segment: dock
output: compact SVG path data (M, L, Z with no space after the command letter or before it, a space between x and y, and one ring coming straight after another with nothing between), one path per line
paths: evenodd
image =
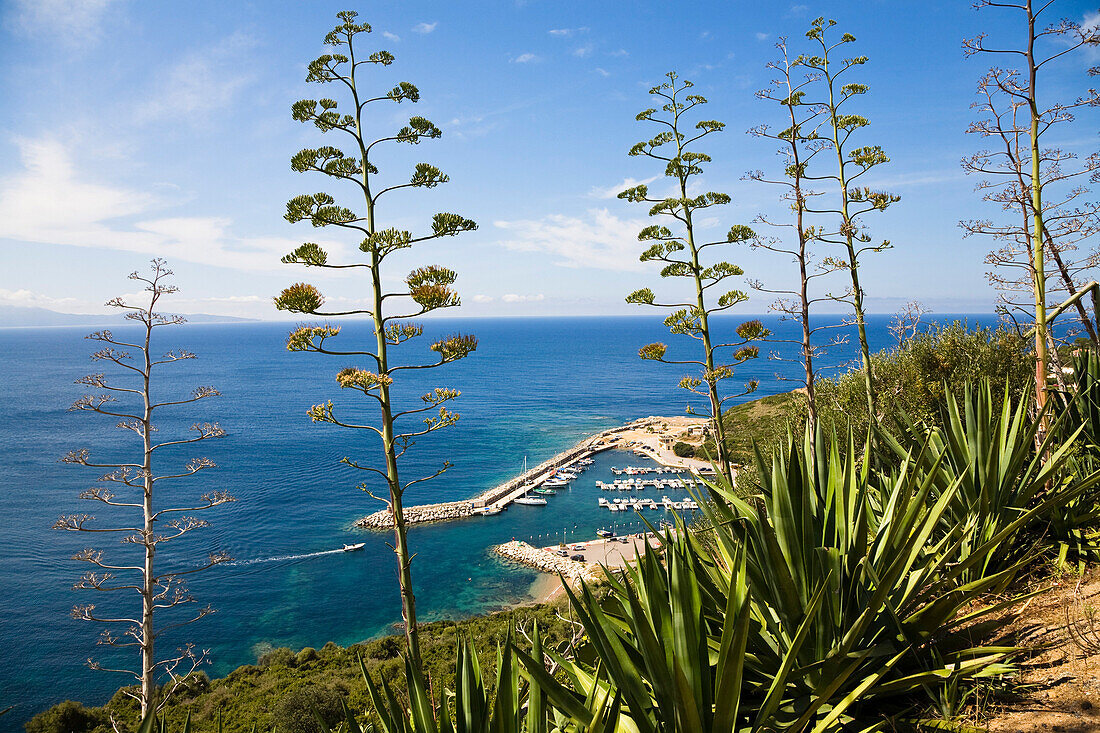
M664 417L645 417L601 432L584 439L569 449L560 453L502 484L468 500L404 507L404 514L408 525L497 513L528 492L540 486L552 476L555 471L606 450L621 447L623 434L639 431L655 431L673 419ZM355 525L361 528L381 530L394 528L390 510L385 509L358 520ZM636 453L660 461L655 451L638 449L642 447L631 444Z

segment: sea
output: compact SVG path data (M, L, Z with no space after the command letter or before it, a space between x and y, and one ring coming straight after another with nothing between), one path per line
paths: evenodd
M162 613L165 624L210 605L216 611L157 640L164 654L190 643L207 654L206 673L219 677L277 647L345 645L393 632L401 617L391 534L356 530L354 521L382 507L365 489L382 489L371 473L341 463L341 458L377 466L380 449L373 432L310 422L308 408L331 399L341 419L360 424L375 419L374 402L336 385L335 374L346 366L370 367L366 357L289 353L284 345L290 324L192 324L157 329L155 351L186 349L197 357L155 367L155 400L184 399L196 386L215 386L221 396L159 411L157 439L171 441L188 437L191 424L217 421L227 434L222 438L160 450L161 473L179 473L190 458L209 457L217 467L160 484L162 506L192 506L204 492L228 490L237 501L192 515L210 524L161 546L163 567L181 571L199 567L209 552L228 552L235 560L190 577L192 603ZM0 709L16 706L0 719L0 731L13 731L44 708L67 698L98 706L130 678L87 668L88 658L129 666L134 655L96 646L102 626L70 617L73 606L95 604L97 614L132 614L139 600L134 591L103 592L73 589L89 566L71 557L86 547L104 551L104 562L132 562L134 548L113 533L91 534L50 529L61 514L93 514L89 527L126 526L126 511L79 498L88 487L111 487L121 501L131 498L117 486L96 481L103 472L59 462L68 451L85 448L93 461L129 461L139 439L104 416L68 409L87 389L74 382L85 374L105 372L113 384L126 385L126 370L89 358L102 344L84 339L89 327L0 329L0 385L6 410L0 425ZM430 341L453 334L476 334L479 348L468 359L436 369L404 371L393 387L398 403L416 408L422 395L437 387L460 389L458 424L416 440L400 462L404 481L432 475L447 462L454 465L436 479L409 487L406 504L464 499L483 492L596 432L639 417L682 414L699 400L676 385L686 368L639 360L638 348L655 340L670 344L669 358L691 357L689 338L670 335L658 317L557 318L438 319L425 322L425 336L397 349L401 363L431 362ZM531 601L537 573L490 555L490 546L515 538L541 544L592 539L599 528L640 529L639 519L600 509L597 480L610 481L612 466L646 465L644 458L610 451L545 506L513 506L499 515L414 527L409 531L420 620L461 619ZM755 378L760 384L753 398L797 388L799 371L793 343L764 344L760 358L738 366L730 391ZM348 321L332 346L354 352L373 340L368 323ZM886 316L871 316L868 333L875 350L894 346ZM773 316L760 316L777 340L798 341L798 327ZM857 353L854 338L826 362L835 370L846 368ZM743 318L719 318L714 329L730 337ZM992 326L995 316L936 316ZM132 327L117 326L113 334L122 339L138 335ZM342 544L366 542L364 551L344 553ZM418 416L404 423L411 430L423 426Z

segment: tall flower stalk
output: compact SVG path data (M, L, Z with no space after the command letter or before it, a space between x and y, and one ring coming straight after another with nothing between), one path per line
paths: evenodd
M865 230L863 219L865 214L884 210L899 200L898 196L857 184L875 167L890 162L881 147L876 145L855 146L851 137L870 124L867 118L848 111L850 101L868 92L868 85L844 80L850 70L866 64L867 56L837 57L845 46L856 41L853 35L845 32L836 42L828 36L835 21L816 18L806 36L818 46L818 54L801 56L798 61L815 77L814 96L807 103L820 109L825 120L821 137L831 148L835 157L835 167L831 173L807 175L806 180L826 183L835 190L832 207L819 209L811 207L806 210L813 214L829 216L839 220L836 229L823 229L819 236L821 242L838 246L842 255L825 260L830 266L846 269L851 277L848 292L836 298L852 306L859 341L869 419L876 415L875 387L866 328L865 295L860 279L860 266L864 255L890 248L889 241L875 243Z
M1033 6L1032 0L978 0L976 7L996 7L1014 11L1025 31L1023 44L1012 49L988 46L985 34L963 41L966 55L983 54L1020 61L1021 68L992 67L979 84L979 101L975 106L983 116L967 130L993 140L999 147L981 151L962 162L967 172L985 176L978 184L986 200L999 204L1015 223L984 221L962 222L968 234L986 234L1007 243L986 260L1001 272L990 273L993 283L1007 290L1026 288L1033 311L1035 356L1035 404L1045 428L1052 339L1048 309L1051 292L1062 288L1075 303L1081 320L1095 340L1096 334L1080 301L1074 276L1096 264L1098 258L1094 253L1075 263L1066 261L1079 243L1100 229L1100 207L1075 202L1087 191L1073 180L1095 171L1100 165L1096 155L1077 165L1073 153L1044 144L1051 129L1073 121L1075 110L1100 103L1096 90L1089 90L1076 100L1045 105L1039 103L1040 72L1051 63L1082 48L1100 43L1100 30L1066 19L1043 26L1055 4L1053 0ZM1048 261L1054 264L1062 285L1055 287L1047 270ZM1022 278L1004 277L1003 272L1022 271ZM1017 305L1009 301L1005 306L1009 312ZM1100 308L1094 289L1094 310ZM1061 184L1061 190L1054 194L1056 184Z
M758 291L776 295L777 299L771 307L786 319L797 321L801 328L801 338L780 343L796 343L800 349L798 359L803 369L802 382L807 402L807 420L812 431L818 420L815 359L840 338L821 343L819 333L836 326L811 323L811 311L815 304L831 299L815 287L816 281L837 270L836 266L817 258L812 250L820 230L809 222L808 201L823 194L808 187L805 175L811 162L829 147L818 137L817 128L823 124L822 110L805 104L806 89L820 78L814 74L800 75L800 58L790 58L786 38L777 43L781 58L767 65L777 76L769 87L758 92L756 97L782 105L786 127L777 130L766 124L749 129L751 135L775 142L783 165L781 176L753 170L746 178L780 187L782 200L789 205L789 218L759 215L755 221L785 234L774 237L756 237L749 246L789 256L798 268L798 286L783 288L765 284L760 281L750 281L750 285Z
M391 351L423 335L423 326L408 319L461 304L452 287L458 274L437 264L415 268L406 276L403 286L393 291L384 288L384 263L392 255L421 243L477 229L475 222L451 213L434 214L429 232L420 234L379 225L379 200L402 189L433 188L450 180L436 166L419 162L407 182L382 182L371 156L388 143L415 145L443 134L431 121L415 115L398 131L376 137L367 131L366 109L375 105L419 101L419 89L403 80L386 92L368 92L361 77L366 69L379 72L394 63L394 56L384 49L366 55L356 46L371 29L367 23L356 23L356 12L338 12L341 23L323 39L334 50L309 63L307 82L336 85L345 94L345 113L335 99L299 100L291 108L294 120L315 125L322 133L337 132L351 139L352 155L330 145L301 151L292 158L292 168L299 172L316 172L347 185L361 202L359 212L340 204L328 193L299 196L289 201L285 218L291 222L309 221L314 227L334 227L354 237L364 258L335 264L320 245L308 241L283 258L283 262L327 269L348 269L365 274L365 307L339 310L324 309L325 299L316 287L302 282L287 288L274 300L280 310L325 317L357 315L369 318L373 331L373 344L334 347L329 344L340 332L340 327L327 324L301 326L291 333L286 344L290 351L310 351L342 357L364 357L368 366L347 366L335 376L340 388L356 391L377 404L378 421L367 425L342 416L331 401L312 407L308 414L312 420L376 434L384 459L376 464L345 457L342 463L374 475L359 487L387 505L392 517L402 611L410 661L418 669L422 667L406 520L403 511L403 494L409 487L439 476L452 465L447 461L432 474L405 481L399 473L399 460L418 438L454 424L460 417L447 406L460 395L457 389L435 388L410 407L398 406L393 398L393 384L410 373L463 359L477 348L476 337L460 333L437 340L429 346L438 359L425 363L409 359L398 365ZM407 427L410 418L419 420L419 427ZM379 481L384 490L374 490Z
M637 114L637 121L653 123L663 128L656 136L633 146L628 154L661 161L674 189L670 197L654 198L644 183L621 192L618 198L651 205L649 216L668 218L677 231L665 225L649 225L637 235L640 241L653 243L641 254L640 260L665 263L660 276L690 279L693 290L685 302L659 302L651 288L639 289L628 296L626 302L674 310L664 321L671 333L686 335L700 343L701 356L693 359L670 359L665 343L652 343L639 350L641 359L698 367L700 373L683 377L679 386L707 400L706 416L711 423L716 445L717 461L724 475L733 479L722 411L727 400L753 392L758 384L753 379L740 394L723 395L718 384L734 376L734 365L759 356L759 348L748 344L769 334L758 320L746 321L736 328L736 338L723 343L712 322L713 316L737 306L749 297L741 290L729 290L714 297L714 289L729 279L743 275L743 269L726 261L709 262L706 258L714 247L751 240L756 234L746 225L734 225L723 240L709 241L699 236L695 217L699 212L731 202L726 193L708 192L698 195L688 194L694 179L703 174L703 165L712 161L709 155L693 150L695 142L723 130L725 124L714 120L701 120L692 127L683 117L708 101L700 95L689 93L694 84L669 71L666 81L648 91L661 100L661 114L654 107Z
M141 441L141 453L132 461L112 462L94 458L88 449L73 450L61 460L66 463L110 471L99 478L100 485L81 492L80 499L96 502L116 520L105 525L89 514L64 515L54 524L54 529L119 537L124 546L137 548L139 557L110 555L99 549L87 548L73 557L92 566L74 587L104 594L136 593L140 600L140 612L131 614L113 603L110 610L98 610L95 603L77 606L72 612L73 618L105 625L99 645L138 651L139 663L136 669L112 668L89 658L91 668L131 675L138 684L136 691L126 687L122 691L137 701L143 718L159 710L186 676L205 661L206 654L188 643L171 655L157 657L157 639L166 631L190 624L213 612L209 605L185 615L169 613L169 623L156 623L171 609L196 603L186 587L186 578L232 558L222 552L211 553L204 564L188 567L177 561L168 563L171 569L165 569L164 546L209 524L194 515L235 499L226 491L214 490L182 506L163 505L157 485L190 477L216 465L208 457L193 458L181 470L165 469L160 451L171 446L189 445L226 435L217 423L194 423L191 436L157 440L158 416L165 410L220 395L212 386L199 386L188 396L156 400L164 384L153 376L161 366L195 358L195 354L182 349L155 356L151 346L154 329L184 323L184 317L157 312L160 299L178 289L165 281L173 274L161 259L153 259L150 276L132 273L130 279L144 284L149 302L135 306L118 297L107 303L142 328L133 341L104 329L86 337L105 345L91 359L117 368L130 382L120 382L104 373L89 374L76 382L104 392L83 396L70 409L93 412L118 420L117 427L133 432ZM158 691L157 679L166 675L169 683Z

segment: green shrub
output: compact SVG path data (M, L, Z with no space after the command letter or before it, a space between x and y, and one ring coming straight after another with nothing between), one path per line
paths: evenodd
M672 450L675 456L686 458L692 458L695 454L695 447L685 442L680 441L675 443Z
M957 321L947 326L936 326L909 339L897 347L874 354L871 359L880 416L900 410L914 420L938 424L947 407L945 385L956 399L962 399L966 385L988 380L995 395L1006 395L1015 402L1033 382L1034 361L1031 356L1031 346L1027 339L1007 328L969 328L965 322ZM822 424L828 430L835 429L842 434L850 427L855 431L857 444L867 435L868 421L863 373L861 369L817 382L817 405Z
M24 727L27 733L89 733L99 727L110 725L109 716L103 708L89 708L76 701L67 700L52 707L40 713L27 722Z
M258 665L261 667L282 666L289 667L294 667L296 663L296 654L288 648L280 647L265 653L258 658Z
M330 728L344 718L342 703L347 697L347 690L335 687L320 687L310 684L289 691L279 701L276 712L279 729L288 733L322 733L315 715L319 715Z
M297 666L300 666L304 664L318 659L319 655L316 649L312 647L305 647L297 653L295 660Z

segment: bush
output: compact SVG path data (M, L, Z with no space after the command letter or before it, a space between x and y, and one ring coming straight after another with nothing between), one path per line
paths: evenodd
M937 325L894 348L877 353L871 357L879 412L903 412L915 421L938 424L947 407L945 385L956 399L962 399L966 385L988 380L995 395L1016 401L1032 383L1034 365L1028 340L1014 331L1004 328L969 328L965 322L958 321L946 326ZM836 429L842 434L851 426L855 431L858 445L866 435L868 422L863 370L850 371L833 379L817 381L817 405L822 424L827 430Z
M672 448L674 455L684 458L692 458L695 454L695 447L683 441L679 442L676 442Z
M296 663L296 654L288 648L282 647L271 650L261 655L258 660L259 667L283 666L288 667L294 667Z
M322 718L327 726L332 727L345 718L341 702L346 698L346 690L339 688L325 688L308 685L290 691L282 697L277 706L276 718L280 730L290 733L321 733L314 711Z
M305 647L297 653L295 661L298 666L302 665L311 661L317 660L319 657L317 650L312 647Z
M103 708L89 708L76 701L68 700L51 707L35 716L25 724L25 730L29 733L88 733L101 726L110 726L109 716Z

